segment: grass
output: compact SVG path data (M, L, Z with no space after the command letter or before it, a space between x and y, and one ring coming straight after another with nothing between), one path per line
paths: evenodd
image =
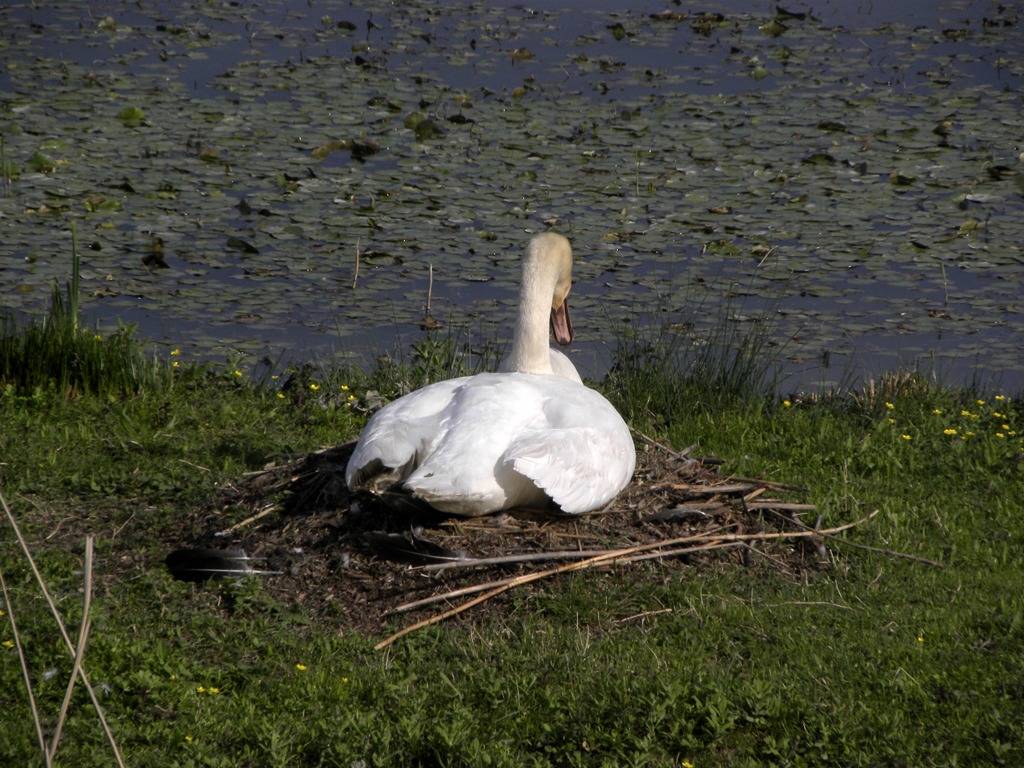
M353 438L364 419L353 405L372 388L389 395L434 376L462 371L450 342L434 340L417 349L410 364L367 373L299 368L286 382L255 382L237 370L151 362L140 379L107 373L77 378L67 366L39 367L31 379L6 378L0 393L0 482L73 635L81 619L82 531L96 534L97 583L85 665L128 765L209 766L611 766L1020 765L1024 760L1024 411L1018 396L947 390L913 376L891 376L850 396L780 401L760 386L771 378L756 369L757 343L727 351L694 368L685 346L632 343L605 384L628 420L673 445L724 458L729 471L804 485L828 521L845 521L879 508L874 521L850 532L849 540L944 562L944 570L840 546L823 569L790 576L756 560L746 568L709 557L672 572L655 564L611 573L581 572L513 596L506 611L472 614L407 636L383 653L341 620L308 615L269 599L258 579L195 586L171 580L160 562L182 527L210 528L197 512L245 473L272 460ZM72 666L9 531L0 540L0 559L45 728L52 731ZM0 765L42 765L9 624L0 625ZM73 698L55 765L111 765L110 748L81 689ZM67 328L48 324L59 360Z
M14 315L0 310L0 388L10 394L27 390L54 389L69 398L83 392L139 392L164 386L158 379L169 372L146 356L134 338L132 326L122 326L109 336L81 323L78 308L80 266L76 234L72 229L72 270L64 291L54 284L49 312L42 320L28 324L20 323Z

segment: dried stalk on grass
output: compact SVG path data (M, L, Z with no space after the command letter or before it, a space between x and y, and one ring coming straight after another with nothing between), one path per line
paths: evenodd
M357 287L359 275L361 256L360 245L360 241L357 237L357 241L355 251L355 262L352 286L353 292Z
M49 768L52 764L47 748L41 720L32 687L30 675L14 613L13 607L8 593L2 569L0 567L0 584L3 594L7 613L19 658L33 720L41 753L44 757L45 765Z
M0 490L0 502L38 585L51 611L69 652L74 661L74 667L52 747L48 749L43 736L38 712L35 706L28 671L23 660L23 672L43 755L47 768L51 767L71 692L76 678L80 679L88 693L118 766L124 768L124 763L120 751L95 692L81 663L89 628L89 611L91 599L92 538L88 537L86 543L86 603L82 626L79 633L79 648L73 643L61 617L9 506ZM4 593L9 609L10 605L5 586ZM20 646L20 638L15 628L16 641ZM13 629L14 625L13 614L9 612Z
M84 595L83 616L78 638L72 671L69 678L64 700L61 706L56 727L49 750L48 762L52 763L57 749L75 685L82 668L82 662L91 625L90 613L92 593L92 577L94 540L91 535L86 537L84 576Z
M606 551L586 559L543 571L520 575L494 584L487 592L447 611L416 623L390 636L376 645L375 650L386 648L398 639L414 631L439 622L458 614L514 587L563 573L606 565L623 564L644 558L683 554L689 552L732 547L746 542L777 539L817 538L834 535L868 521L879 513L875 511L860 520L830 529L820 530L811 529L792 532L745 534L702 534L677 538ZM431 602L452 598L455 592L433 598ZM669 549L680 545L696 543L694 546L673 550ZM457 590L459 595L470 594L470 589ZM401 605L398 610L409 607Z

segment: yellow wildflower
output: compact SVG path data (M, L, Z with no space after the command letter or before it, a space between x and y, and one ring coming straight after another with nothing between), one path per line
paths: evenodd
M886 402L885 405L886 408L891 410L895 408L894 404L890 402Z
M902 439L907 441L911 440L911 436L908 434L904 434L900 437L902 437Z
M304 664L300 663L296 663L296 669L299 671L305 671L309 668Z
M243 375L243 373L239 370L237 369L233 372L236 377L242 377Z
M955 435L957 434L957 430L953 428L946 428L943 433L946 435Z
M177 356L181 355L181 353L180 349L176 348L169 353L173 356Z
M319 384L314 383L310 383L309 388L313 391L318 391L320 388Z

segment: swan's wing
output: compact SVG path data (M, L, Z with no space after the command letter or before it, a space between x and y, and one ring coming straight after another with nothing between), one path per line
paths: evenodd
M537 403L537 391L533 377L516 374L480 374L454 393L439 422L440 437L404 482L405 488L438 509L455 514L470 516L485 514L520 504L544 502L544 496L528 479L513 471L501 457L509 446L523 430L538 427L542 419Z
M584 386L566 381L545 386L548 396L543 406L545 424L542 428L525 430L511 443L503 457L517 472L529 478L558 504L564 512L575 514L593 510L609 502L628 484L635 468L635 448L628 427L613 406L600 394Z
M362 432L346 469L346 483L352 489L370 485L379 476L385 476L389 484L400 481L409 475L439 437L441 419L456 393L467 378L463 377L430 385L391 402L373 415Z
M507 454L517 472L529 478L558 504L562 511L569 514L578 514L600 508L612 500L628 483L635 467L635 451L631 438L622 439L622 435L591 427L575 427L566 429L538 431L521 437L511 446Z

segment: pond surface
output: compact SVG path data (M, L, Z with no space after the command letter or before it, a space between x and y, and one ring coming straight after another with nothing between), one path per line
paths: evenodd
M129 321L160 350L198 359L330 360L407 349L420 337L432 269L430 313L461 341L477 347L509 336L515 306L520 253L531 233L553 226L571 237L577 257L573 301L577 366L600 376L623 334L669 323L692 329L695 344L711 327L768 328L784 371L784 390L825 387L898 368L921 368L952 384L976 381L1014 393L1024 390L1024 40L1021 2L820 3L712 2L700 5L568 1L538 4L465 2L141 2L106 5L98 14L80 2L15 2L0 7L0 121L4 169L0 194L0 306L31 315L47 308L51 285L69 273L73 223L83 263L83 310L106 327Z

